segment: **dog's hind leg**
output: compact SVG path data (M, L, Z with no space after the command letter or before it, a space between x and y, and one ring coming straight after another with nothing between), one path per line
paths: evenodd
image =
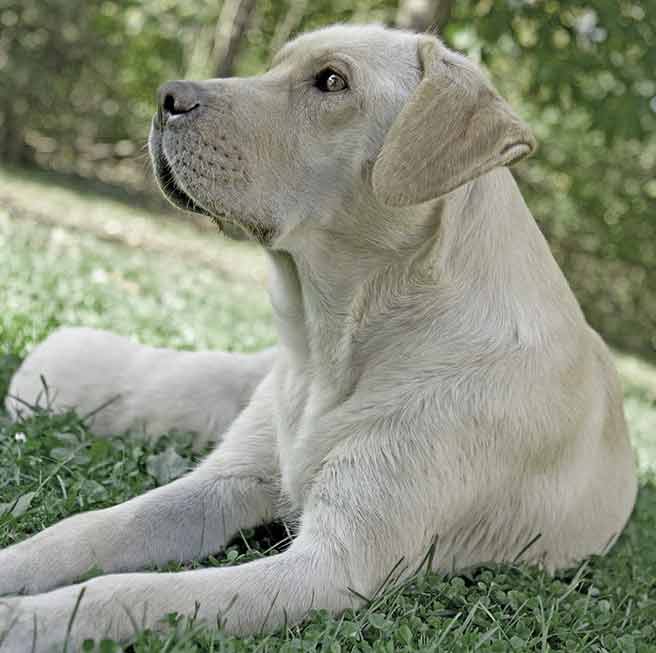
M91 430L98 435L115 435L130 431L142 432L154 437L173 431L193 432L196 450L218 440L249 401L255 388L273 366L276 351L272 349L253 354L214 352L189 352L144 346L112 333L88 328L63 328L54 332L27 357L12 379L6 403L7 410L14 419L32 413L36 407L60 412L73 409L81 416L87 416Z

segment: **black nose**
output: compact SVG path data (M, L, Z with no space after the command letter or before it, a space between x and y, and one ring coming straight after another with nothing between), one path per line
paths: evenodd
M160 124L164 126L170 117L191 112L194 109L199 106L199 90L196 84L186 81L173 81L165 84L160 87L157 94L158 104L158 116Z

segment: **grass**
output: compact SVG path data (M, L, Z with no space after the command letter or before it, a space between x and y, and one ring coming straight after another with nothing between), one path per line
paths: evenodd
M0 396L4 395L12 371L30 348L60 324L82 324L112 329L148 343L188 348L211 347L252 351L273 342L270 314L262 284L262 259L253 249L233 244L187 224L162 221L147 212L50 185L44 180L0 170L0 267L0 298ZM656 371L632 357L617 356L625 384L627 412L642 472L641 487L636 510L618 544L607 557L593 559L553 578L537 570L518 566L489 567L454 577L422 575L401 589L375 597L367 608L336 619L319 612L305 625L243 640L171 615L166 634L140 633L132 648L135 653L199 651L253 652L258 651L452 651L656 651ZM73 414L61 416L41 415L14 425L0 411L0 548L16 542L75 512L112 505L156 486L194 463L188 438L167 436L151 445L135 436L103 440L91 438L82 420ZM271 527L245 532L225 551L201 565L229 564L276 552L286 533L280 528ZM98 649L107 652L120 650L115 642L103 642Z

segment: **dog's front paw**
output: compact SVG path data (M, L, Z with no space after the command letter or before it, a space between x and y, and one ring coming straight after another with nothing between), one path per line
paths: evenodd
M31 568L29 561L22 559L22 556L16 556L14 546L0 551L0 597L13 594L19 594L30 593L31 584L27 578Z
M0 599L8 595L25 595L41 593L52 588L52 579L55 575L54 568L51 558L46 552L40 551L35 547L31 546L31 540L27 540L0 551ZM50 567L51 573L46 570Z
M81 643L76 636L74 627L69 633L69 624L73 625L77 602L72 592L64 593L60 591L40 595L0 599L0 652L5 653L23 653L28 650L37 653L48 653L54 650L61 650L68 640L68 651L78 651Z
M23 598L0 599L0 652L5 653L18 653L24 651L38 650L35 644L35 628L34 617L30 618L29 612L23 612Z
M82 577L93 565L89 561L90 557L83 547L74 547L62 537L53 538L47 530L35 536L0 551L0 597L8 595L34 595L49 591ZM75 541L74 533L69 538Z
M49 653L53 651L80 651L85 640L101 640L105 638L123 641L134 635L134 623L132 614L141 614L138 610L131 608L129 604L125 607L118 596L128 595L131 585L121 586L110 577L92 579L86 583L64 587L50 592L35 595L0 599L0 653L22 653L26 651L37 653Z

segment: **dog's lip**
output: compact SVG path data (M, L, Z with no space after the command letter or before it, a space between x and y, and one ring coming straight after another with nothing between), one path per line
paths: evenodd
M245 230L244 226L228 217L223 213L216 214L201 204L186 191L176 177L173 168L166 155L162 142L164 129L160 128L155 117L152 124L149 144L154 172L161 190L165 196L173 205L182 210L192 212L209 217L214 224L218 227L220 231L225 233L228 226Z
M175 206L184 210L193 212L205 215L214 219L214 216L194 199L188 192L184 190L174 174L173 169L165 154L161 143L156 143L154 154L156 158L157 165L154 166L155 172L159 182L160 187L163 193Z

